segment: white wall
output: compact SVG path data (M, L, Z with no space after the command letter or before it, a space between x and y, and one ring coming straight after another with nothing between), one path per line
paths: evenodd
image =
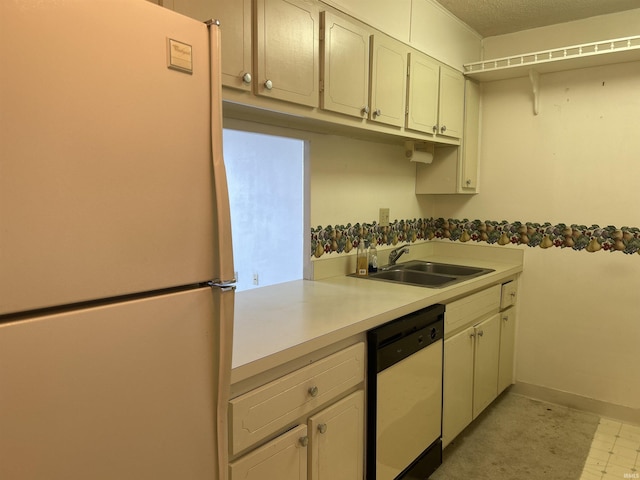
M234 266L237 273L237 290L241 291L303 278L303 248L309 234L304 229L304 143L294 139L224 129L224 153L227 170L232 225Z
M533 116L531 88L528 79L515 79L483 84L480 194L469 198L446 196L436 198L436 214L443 217L577 224L640 227L640 138L638 127L640 116L640 62L543 75L540 79L540 115ZM519 328L517 342L517 380L636 409L640 408L640 365L638 358L640 343L640 255L603 252L592 253L554 248L547 249L522 247L526 253L519 307Z
M310 143L311 161L311 227L362 222L372 223L379 220L379 207L390 208L390 220L420 218L432 215L432 202L426 198L420 198L415 195L415 164L405 159L403 146L370 142L335 136L314 136Z
M501 58L507 56L580 44L631 36L640 35L640 8L623 12L595 17L551 26L537 28L505 35L483 38L483 59Z

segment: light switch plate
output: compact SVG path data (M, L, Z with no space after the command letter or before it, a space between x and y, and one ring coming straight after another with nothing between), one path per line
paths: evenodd
M389 208L380 208L379 211L379 225L382 226L388 226L389 224Z

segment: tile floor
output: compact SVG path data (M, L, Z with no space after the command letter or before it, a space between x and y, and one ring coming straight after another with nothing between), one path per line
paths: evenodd
M635 426L604 418L601 418L592 443L580 480L607 480L640 479L640 426Z

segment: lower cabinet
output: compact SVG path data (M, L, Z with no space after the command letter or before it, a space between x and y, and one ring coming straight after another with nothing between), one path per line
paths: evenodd
M230 480L263 480L268 479L291 480L302 480L307 478L307 445L308 441L306 425L301 425L287 432L274 440L242 457L237 461L230 463L229 469L230 475Z
M325 480L363 480L365 435L364 428L364 343L359 343L250 391L230 401L230 453L229 480L302 479Z
M511 307L500 313L501 332L500 341L500 355L499 364L498 387L498 391L501 392L513 383L514 371L515 335L515 307Z
M445 314L445 335L449 326L453 334L445 337L444 345L443 400L443 430L442 439L444 448L489 405L494 401L501 392L513 383L513 368L515 333L515 307L510 307L500 313L500 302L506 291L510 296L516 284L511 282L508 288L498 285L456 301L449 305ZM477 312L474 318L473 311Z
M363 480L364 450L364 392L360 390L320 412L310 417L307 425L310 439L309 445L310 479L315 480Z
M443 447L449 444L473 419L473 376L474 348L475 340L473 327L469 327L461 332L444 340L443 405L443 430L442 435Z
M500 337L500 317L496 314L478 324L474 328L475 351L473 377L473 418L475 418L498 396L498 376Z
M230 464L230 480L263 480L267 479L290 480L362 480L364 465L364 392L360 390L308 418L307 425L299 425Z

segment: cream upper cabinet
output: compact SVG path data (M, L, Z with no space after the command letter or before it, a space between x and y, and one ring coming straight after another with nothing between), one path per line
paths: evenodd
M464 139L461 147L462 149L460 157L460 173L458 181L458 191L465 193L478 193L478 181L479 139L480 131L479 127L480 117L480 86L477 82L470 80L465 80L464 128Z
M330 12L321 12L321 30L322 60L321 67L322 75L321 100L321 108L335 112L353 116L367 118L369 111L369 38L370 32L362 26L346 20Z
M407 75L407 47L401 43L385 35L377 33L371 36L371 78L370 107L369 118L373 121L400 127L404 126L405 120L405 106Z
M256 0L255 20L257 49L255 53L256 73L254 92L258 95L315 107L319 105L319 10L316 2L301 0L290 1L286 0Z
M438 105L440 68L438 62L418 52L414 51L409 54L409 84L407 112L407 128L414 130L432 134L438 133Z
M221 40L222 56L221 60L222 82L224 86L250 91L253 78L252 67L252 47L251 0L238 0L231 2L223 0L214 0L212 4L215 9L215 18L221 21Z
M204 22L211 19L220 20L221 40L221 70L222 82L224 86L251 91L252 71L252 51L251 0L238 0L231 2L223 0L170 0L169 2L165 1L163 5L185 15Z
M364 468L364 392L359 390L309 418L308 427L310 442L309 446L310 480L362 480Z
M409 84L407 112L407 128L414 130L439 136L444 136L459 139L463 137L464 117L464 78L462 73L441 64L435 60L413 49L409 54Z
M456 138L462 138L463 134L464 116L464 105L465 83L463 73L446 66L440 65L440 85L439 98L438 121L438 134Z
M466 80L464 84L464 136L460 146L436 146L434 158L432 164L418 164L416 170L416 194L451 194L456 193L471 194L478 193L479 144L480 96L480 86L476 81Z

